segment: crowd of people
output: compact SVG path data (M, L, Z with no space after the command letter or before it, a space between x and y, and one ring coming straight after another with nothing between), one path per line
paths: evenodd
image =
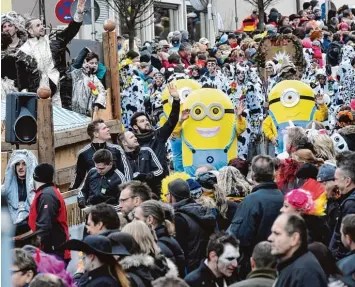
M78 152L75 173L68 190L77 190L77 204L86 222L82 238L72 239L70 234L66 204L54 181L55 168L47 163L38 163L36 156L29 150L14 150L8 162L2 187L2 197L15 230L12 241L12 259L9 265L13 286L94 286L151 287L298 286L355 286L355 7L342 6L338 10L331 8L326 18L323 6L312 0L303 4L303 10L288 16L282 15L273 7L265 18L263 29L259 30L257 10L243 20L241 28L231 33L221 35L214 44L204 37L192 44L185 30L172 32L156 43L135 41L133 50L129 50L129 41L118 36L119 71L123 130L117 137L112 137L104 119L93 119L86 129L91 142ZM2 98L12 92L36 92L39 87L50 87L53 104L90 117L98 110L106 108L105 67L89 48L84 48L69 67L65 62L66 47L79 31L83 17L85 0L80 0L73 20L64 31L48 36L40 20L34 18L26 19L14 12L2 16ZM232 114L235 119L234 133L237 137L238 156L221 167L210 163L187 169L182 160L183 127L188 118L202 119L202 115L217 121L225 114ZM270 107L279 101L286 107L293 107L292 93L288 98L273 98L276 88L290 80L295 80L310 87L311 95L301 93L299 100L312 100L308 121L287 123L286 133L280 128ZM183 103L197 88L206 91L205 98L216 90L229 97L233 109L228 109L221 105L200 107L183 110ZM266 61L264 67L259 66L265 42L269 38L292 39L295 50L300 49L298 62L284 52ZM75 261L75 272L68 267Z

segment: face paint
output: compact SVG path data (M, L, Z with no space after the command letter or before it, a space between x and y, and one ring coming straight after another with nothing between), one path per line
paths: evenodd
M240 249L235 247L230 244L226 244L224 247L224 251L221 256L219 256L217 263L217 268L218 270L223 276L228 277L232 276L232 275L238 264L237 260L240 255L239 250Z

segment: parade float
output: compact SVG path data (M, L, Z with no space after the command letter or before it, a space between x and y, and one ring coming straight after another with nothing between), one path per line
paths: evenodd
M68 191L76 166L77 158L77 153L86 145L91 142L87 133L87 125L94 119L102 118L109 128L112 136L112 141L116 139L118 134L123 130L120 122L121 116L120 92L119 81L117 66L117 38L115 32L108 31L103 33L103 49L104 63L107 69L105 79L107 91L107 108L95 112L92 117L88 117L63 108L53 106L50 97L50 90L46 91L41 88L37 90L36 122L37 128L36 133L36 137L31 144L21 143L13 144L5 141L6 135L6 100L2 100L1 111L2 122L1 139L1 160L2 184L4 181L4 173L9 159L13 150L20 149L27 149L34 153L38 159L38 163L51 163L55 168L55 177L54 181L60 190L66 203L67 209L68 225L70 229L71 238L81 238L85 215L79 208L77 204L77 196L78 190L74 190Z

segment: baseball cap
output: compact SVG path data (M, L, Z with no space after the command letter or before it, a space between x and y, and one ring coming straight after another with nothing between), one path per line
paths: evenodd
M203 37L199 39L199 43L206 45L209 44L209 40L207 38Z
M169 44L167 40L160 40L158 44L159 47L169 46Z
M336 167L332 165L328 164L323 164L319 169L317 177L317 181L319 182L323 182L330 181L335 179L335 173Z

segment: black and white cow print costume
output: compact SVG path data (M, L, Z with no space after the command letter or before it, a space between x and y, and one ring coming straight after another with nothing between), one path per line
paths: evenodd
M343 48L343 53L342 60L339 66L339 68L337 72L337 75L339 79L339 85L341 86L340 93L345 105L349 105L351 100L355 97L355 84L354 86L355 78L355 69L351 64L352 59L354 59L355 55L355 51L353 47L346 44Z
M240 102L243 98L245 95L246 90L247 86L246 85L247 77L246 75L247 71L247 67L246 67L238 65L236 67L235 79L234 80L229 82L229 87L227 91L227 94L231 100L233 104L235 109L239 106Z
M261 133L261 126L263 119L263 108L265 101L265 96L263 92L262 82L258 74L257 68L248 68L246 75L246 85L245 98L247 126L246 130L238 138L238 156L244 159L248 159L249 150L255 145L257 146L259 144Z
M323 123L328 130L332 130L335 128L336 120L336 115L339 109L344 103L344 102L341 96L339 87L338 83L335 79L330 76L328 77L324 69L318 69L316 73L316 81L311 83L310 85L312 88L315 96L319 94L323 95L325 102L328 107L328 119L325 121Z
M225 93L227 93L229 86L228 84L229 82L226 76L219 70L216 71L216 76L210 76L210 74L208 72L203 75L200 79L199 82L202 86L212 86L217 88Z
M306 67L301 79L301 81L309 85L310 83L315 81L316 79L316 70L313 66L312 64L314 52L313 52L312 48L303 48L303 51L304 57L306 61Z
M122 119L122 123L125 128L126 129L130 128L130 120L135 112L145 112L144 102L145 98L149 96L148 84L146 82L139 73L135 70L130 80L130 85L123 90L121 96Z

